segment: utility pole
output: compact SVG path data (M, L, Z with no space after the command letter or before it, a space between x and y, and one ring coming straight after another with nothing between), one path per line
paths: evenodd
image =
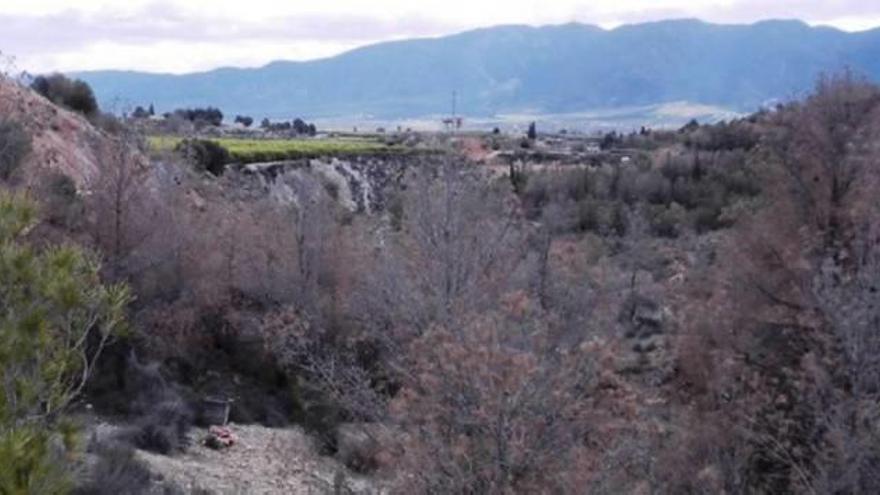
M452 118L455 119L456 117L457 94L457 91L453 90L452 97Z
M457 91L454 90L452 93L452 111L451 116L444 118L442 121L447 131L451 131L454 132L461 127L462 123L462 119L457 116Z
M453 89L452 98L452 115L451 120L453 132L457 131L462 125L462 119L457 116L457 91Z

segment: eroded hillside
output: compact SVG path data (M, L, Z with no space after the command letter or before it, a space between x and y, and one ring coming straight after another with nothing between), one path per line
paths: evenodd
M56 172L64 174L74 180L78 186L84 188L97 177L102 164L111 161L115 151L112 137L105 132L95 128L84 116L53 104L33 91L4 78L0 82L0 112L5 117L22 124L31 137L33 151L25 160L26 171L20 175L31 182L43 172ZM132 155L132 159L144 161L144 157L135 157L136 149L131 149L124 152Z

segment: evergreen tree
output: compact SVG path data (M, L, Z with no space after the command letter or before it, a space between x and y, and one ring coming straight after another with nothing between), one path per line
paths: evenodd
M0 193L0 461L0 494L58 494L68 492L69 484L65 476L63 459L51 439L62 438L67 448L73 447L74 431L65 419L65 412L84 386L103 347L123 327L125 307L130 298L126 286L102 286L98 274L99 266L94 255L73 246L52 247L38 250L22 241L34 223L36 207L32 202L22 196Z

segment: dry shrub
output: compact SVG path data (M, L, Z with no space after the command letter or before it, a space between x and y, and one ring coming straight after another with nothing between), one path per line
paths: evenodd
M876 326L872 324L872 284L858 281L871 279L873 254L857 247L876 243L872 197L876 199L877 183L874 167L880 106L880 91L848 74L823 79L812 96L767 118L764 142L753 157L761 166L765 187L764 204L736 226L736 233L718 251L722 263L711 269L700 291L705 295L690 302L692 321L680 343L680 376L691 385L701 412L720 416L732 435L724 442L728 453L737 452L724 472L725 489L778 492L865 493L876 490L877 470L871 467L877 454L858 439L872 438L873 424L854 420L866 411L858 405L876 393L859 392L858 384L876 373L877 364L847 353L848 343L859 342L854 348L867 349ZM693 356L695 348L711 355L711 363Z
M435 326L411 341L407 332L388 331L380 341L379 368L364 368L354 345L348 353L308 344L314 333L297 343L288 342L288 351L300 361L304 370L352 418L362 422L364 432L374 449L347 449L342 453L361 466L376 466L390 474L403 492L488 493L552 489L570 491L583 484L579 468L591 428L592 400L595 379L589 345L569 342L562 346L548 337L554 333L488 316L472 319L468 326L450 330ZM380 387L379 369L386 370L389 387Z
M135 457L134 450L129 446L116 442L107 442L92 447L91 449L97 458L87 474L87 481L79 485L72 493L79 495L115 495L121 493L136 495L151 493L152 483L150 470Z
M579 448L585 445L591 427L590 400L594 383L592 358L579 346L557 351L539 336L540 331L506 326L502 322L486 319L458 332L435 328L411 345L414 381L405 381L401 391L391 404L391 415L410 437L404 446L407 455L402 459L411 477L402 482L410 489L421 492L494 493L528 490L572 490L577 473Z

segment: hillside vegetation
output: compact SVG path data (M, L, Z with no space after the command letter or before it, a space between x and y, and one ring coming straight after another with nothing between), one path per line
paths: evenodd
M0 89L21 99L0 99L2 139L33 142L5 158L0 203L0 332L4 395L0 393L0 447L19 463L0 463L0 493L143 493L228 490L236 486L303 489L311 469L326 493L876 493L880 487L880 204L880 88L847 72L821 78L805 98L729 122L606 136L599 143L577 136L484 134L430 136L437 153L375 155L371 147L329 160L322 157L202 173L181 150L146 159L147 141L129 121L101 129L6 79ZM205 399L233 398L229 417L246 442L218 455L199 441L210 421ZM40 203L38 225L32 203L15 192L26 188ZM70 155L83 142L83 161L50 159ZM273 478L239 483L256 472ZM66 125L57 131L35 116Z

